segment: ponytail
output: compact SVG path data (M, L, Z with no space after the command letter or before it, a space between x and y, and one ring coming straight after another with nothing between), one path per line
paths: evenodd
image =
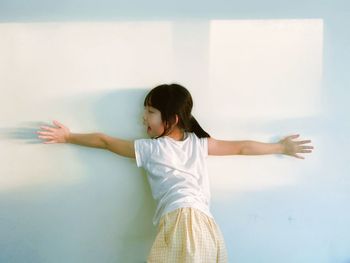
M195 118L191 115L190 122L190 132L194 132L197 136L199 138L211 137L210 136L206 131L204 131Z

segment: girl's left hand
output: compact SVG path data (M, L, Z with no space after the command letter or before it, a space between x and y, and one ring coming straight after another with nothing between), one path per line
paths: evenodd
M297 153L310 153L313 151L311 150L304 150L307 149L312 149L315 147L311 146L302 146L302 144L309 143L311 142L311 140L297 141L292 141L292 139L299 137L299 134L295 135L288 136L285 138L279 141L279 142L282 146L283 151L281 152L284 154L288 155L293 156L300 159L305 159L305 158L296 154Z

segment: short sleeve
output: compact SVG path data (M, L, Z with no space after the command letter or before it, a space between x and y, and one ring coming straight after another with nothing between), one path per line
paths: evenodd
M138 139L134 141L135 156L137 167L144 167L148 160L151 155L152 149L152 140L150 139Z
M198 139L200 140L201 147L202 149L203 154L204 152L204 157L207 157L208 155L208 137L206 137Z

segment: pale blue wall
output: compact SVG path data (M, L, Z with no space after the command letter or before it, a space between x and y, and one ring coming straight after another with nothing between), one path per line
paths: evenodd
M231 159L233 172L235 162L241 161L252 166L273 160L281 164L289 162L298 179L294 183L258 190L235 192L222 198L216 187L212 193L212 210L223 232L229 251L230 262L247 263L283 262L290 263L350 263L349 163L350 159L348 152L350 146L349 97L350 36L348 32L350 25L350 5L348 1L134 1L2 1L0 3L0 20L4 23L13 22L88 21L137 21L179 20L183 18L220 19L292 19L315 18L323 19L323 59L322 110L321 115L260 123L256 125L250 124L243 129L255 128L255 132L264 132L272 136L292 131L298 132L314 142L315 152L304 160L261 156L257 157L222 158L212 163L212 167L221 162L228 166ZM1 129L1 159L0 224L0 262L144 262L156 231L151 224L154 208L146 179L138 176L143 174L131 161L103 151L75 146L62 146L44 147L36 142L33 133L42 119L66 121L77 132L98 130L118 136L132 138L142 136L142 130L135 130L135 125L126 122L123 130L115 121L124 117L125 112L115 112L110 116L112 110L127 109L131 120L138 118L141 110L135 106L141 104L147 85L122 90L94 93L76 96L62 92L55 100L51 97L42 99L39 91L29 92L25 88L25 82L20 82L12 91L7 87L1 86L2 94L28 94L11 107L3 103L0 107ZM23 117L21 105L26 102L26 96L42 108L28 107L27 112L38 113ZM18 176L17 185L10 184L13 176ZM273 166L270 161L263 174L269 172ZM202 116L203 122L210 125L213 121ZM212 168L211 179L215 186L215 175ZM68 160L74 160L75 166L67 165ZM31 167L30 173L25 173L25 167ZM251 134L247 133L246 139L253 139ZM234 178L245 175L233 173ZM215 134L215 126L209 129Z

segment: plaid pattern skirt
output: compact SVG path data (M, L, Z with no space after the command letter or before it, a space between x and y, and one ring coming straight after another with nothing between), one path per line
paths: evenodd
M183 207L170 212L162 216L159 223L158 232L147 259L147 263L228 263L227 251L222 233L219 227L214 220L201 211L191 207Z

